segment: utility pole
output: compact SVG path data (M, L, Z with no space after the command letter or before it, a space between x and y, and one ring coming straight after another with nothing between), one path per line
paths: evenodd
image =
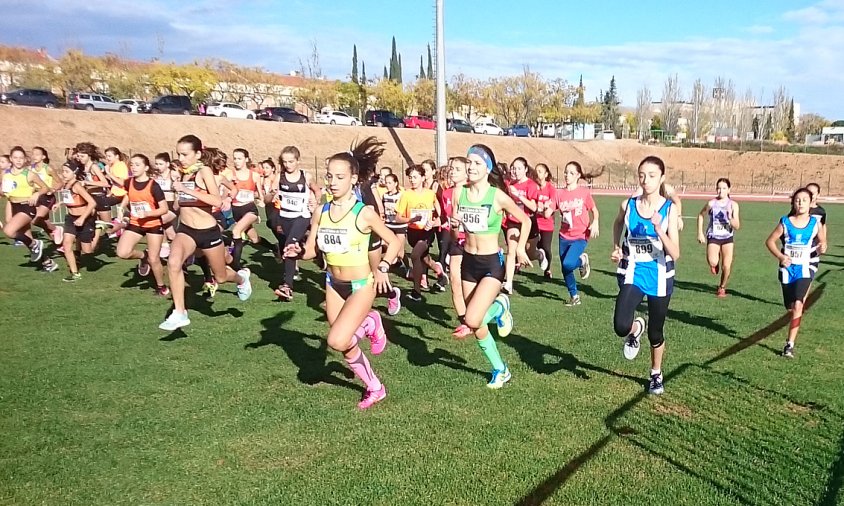
M435 0L436 10L436 112L437 116L436 129L436 158L438 166L446 165L448 158L446 139L446 103L444 41L443 10L443 6L444 0Z

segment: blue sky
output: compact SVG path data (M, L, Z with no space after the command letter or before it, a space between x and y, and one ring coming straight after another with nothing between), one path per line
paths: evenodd
M646 84L657 101L667 75L676 73L687 94L697 77L710 86L718 74L733 81L740 96L750 89L757 100L770 101L773 91L782 84L801 105L801 112L816 112L834 120L844 118L844 0L799 0L672 2L650 0L590 2L542 0L445 0L446 46L446 71L448 76L461 72L480 79L519 73L525 63L547 78L563 78L575 83L582 73L588 96L595 97L615 74L623 105L634 106L636 91ZM348 1L262 0L250 1L200 0L177 3L170 0L112 0L104 3L87 0L6 0L4 10L4 29L0 34L0 43L44 48L56 56L69 47L80 47L94 55L109 51L147 60L163 52L163 59L181 62L214 57L285 73L297 68L310 52L311 41L316 41L323 69L329 77L342 78L350 73L352 44L357 44L359 59L366 62L368 76L380 75L390 56L390 39L394 34L403 60L405 79L412 79L429 42L433 45L434 15L433 0L366 0Z

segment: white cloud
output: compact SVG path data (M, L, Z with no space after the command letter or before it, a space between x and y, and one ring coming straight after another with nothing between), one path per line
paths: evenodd
M772 26L764 25L752 25L745 28L744 31L751 34L758 35L769 34L775 31Z

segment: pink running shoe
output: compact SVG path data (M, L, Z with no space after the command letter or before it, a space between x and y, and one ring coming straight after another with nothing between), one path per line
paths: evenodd
M393 287L392 291L394 295L392 299L388 299L388 313L390 316L394 316L400 312L401 308L401 290L397 287Z
M362 400L358 404L358 408L362 410L367 409L377 403L385 399L387 395L386 388L382 383L381 389L374 391L366 391Z
M60 226L56 226L53 231L52 234L52 238L55 245L61 245L63 240L64 229Z
M388 341L383 325L382 319L380 315L377 311L372 311L367 315L374 321L374 332L369 336L371 343L371 351L373 355L380 355L384 350Z
M466 324L462 324L453 331L452 336L458 339L464 339L473 333L471 329Z

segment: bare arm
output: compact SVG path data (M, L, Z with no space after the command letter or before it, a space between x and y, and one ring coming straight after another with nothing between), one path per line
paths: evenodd
M741 226L740 219L739 208L739 204L733 201L732 206L732 213L730 219L730 224L734 230L739 230Z
M781 265L786 265L790 263L790 259L780 251L776 243L779 238L784 234L782 223L778 223L766 240L766 246L771 254L778 260Z

